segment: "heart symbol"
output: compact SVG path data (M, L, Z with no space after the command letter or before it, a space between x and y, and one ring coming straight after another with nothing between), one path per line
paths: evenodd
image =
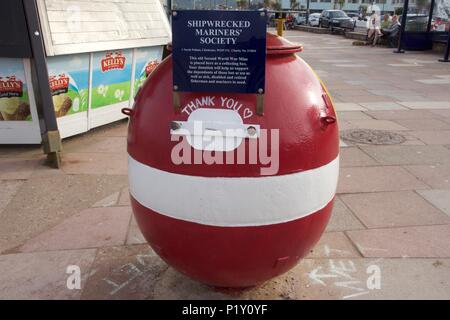
M246 119L252 116L253 116L253 112L248 108L245 108L243 114L243 118Z

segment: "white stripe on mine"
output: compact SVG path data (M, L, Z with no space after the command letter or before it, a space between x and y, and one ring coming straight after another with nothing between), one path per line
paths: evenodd
M313 213L324 207L331 201L335 194L337 185L339 168L339 157L321 167L301 172L277 176L251 177L203 177L177 174L159 170L143 164L129 156L129 185L131 194L141 205L161 214L178 219L213 226L254 226L281 223L297 219Z

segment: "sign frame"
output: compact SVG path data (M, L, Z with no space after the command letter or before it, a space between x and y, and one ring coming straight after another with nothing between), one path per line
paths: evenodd
M244 10L238 11L216 10L173 10L172 15L172 29L173 41L172 45L174 106L179 104L178 92L226 92L263 95L265 90L266 33L267 23L267 12L263 10Z

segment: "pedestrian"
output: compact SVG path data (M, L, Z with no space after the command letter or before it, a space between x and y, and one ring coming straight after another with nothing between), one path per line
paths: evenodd
M368 42L372 42L372 46L376 45L380 36L382 35L381 30L381 23L379 15L374 10L373 12L369 19L368 34Z
M289 14L288 15L286 18L285 23L285 30L289 30L293 29L294 25L294 19L293 15Z
M391 23L391 17L389 13L385 13L383 17L383 21L381 23L381 29L386 29L390 27Z
M392 21L389 27L390 28L382 29L383 37L387 37L389 46L392 47L397 47L398 45L399 38L400 32L400 28L401 24L398 20L398 17L399 16L395 15L392 17Z

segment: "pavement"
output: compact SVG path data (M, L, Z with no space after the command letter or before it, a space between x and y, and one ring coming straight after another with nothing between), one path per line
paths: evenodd
M321 240L306 258L290 271L257 287L241 290L228 290L209 287L191 280L166 265L145 242L132 216L127 188L126 121L118 122L79 136L64 140L63 167L59 170L44 167L44 157L39 147L19 146L0 146L0 299L318 299L450 299L450 65L437 62L441 55L425 52L394 54L391 49L379 47L352 47L352 40L333 35L320 35L290 30L286 35L289 40L304 44L304 52L298 54L313 67L325 83L334 99L343 136L351 136L353 129L386 130L401 143L389 145L364 144L346 140L341 140L341 166L339 186L332 218ZM73 280L74 265L80 268L81 282L79 290Z

